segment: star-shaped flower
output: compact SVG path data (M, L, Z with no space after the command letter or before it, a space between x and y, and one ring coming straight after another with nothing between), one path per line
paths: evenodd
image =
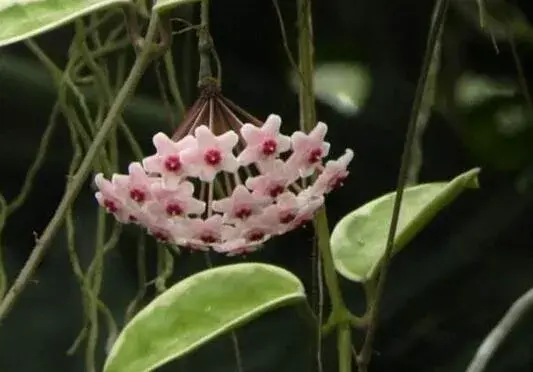
M336 160L331 160L327 162L321 174L317 178L312 186L313 194L318 195L326 194L337 188L342 186L343 182L347 177L349 173L347 167L352 160L354 155L352 150L347 149L344 155L343 155Z
M188 135L176 142L167 137L162 131L153 136L153 143L156 148L157 153L151 156L146 157L143 161L143 165L146 171L150 173L156 173L161 175L165 184L172 186L176 185L183 177L187 176L180 153L185 150L195 147L196 141L193 136Z
M241 220L245 220L253 215L260 213L262 208L268 203L269 199L263 195L253 194L243 185L237 185L230 197L215 201L212 203L212 207L215 212L224 213L225 221L228 222L233 222Z
M95 177L95 183L99 190L95 195L95 197L100 205L108 211L106 212L113 214L118 221L124 223L130 222L130 211L123 201L121 194L111 182L104 178L103 173L98 173Z
M241 223L237 224L233 232L233 233L237 235L229 235L227 239L236 238L244 238L247 244L260 244L264 242L270 238L272 234L276 233L276 226L272 224L266 219L264 215L256 215L251 217L245 221Z
M123 200L135 203L141 206L146 202L151 200L152 196L150 190L151 185L157 180L157 178L149 177L145 172L141 164L137 162L133 162L128 166L129 174L127 175L115 174L112 178L112 182L116 189L121 195Z
M228 256L233 256L245 254L253 252L260 248L262 244L258 243L254 244L248 242L243 238L239 238L237 239L229 240L226 242L221 244L217 244L213 245L213 250L220 253L224 253Z
M155 183L151 186L151 190L154 200L154 202L147 207L150 212L156 215L160 215L166 218L170 218L178 216L183 217L190 215L200 215L205 211L206 203L193 197L194 187L192 183L187 181L183 181L178 185L174 187L166 187L161 183Z
M298 176L295 174L294 169L291 171L282 160L276 159L270 171L266 171L260 175L246 180L246 185L249 189L253 190L254 194L274 198L283 193L290 184L295 181Z
M201 180L207 182L212 182L219 171L224 171L232 173L238 169L239 165L232 151L238 140L238 135L232 131L228 131L216 137L205 125L195 128L195 135L197 143L195 147L188 149L180 153L187 170L191 175L196 176Z
M225 240L226 236L232 232L232 227L225 225L221 215L216 214L204 220L200 218L191 219L187 221L188 235L200 245L207 246L217 243L219 243Z
M270 165L274 159L278 158L280 154L290 150L290 138L279 133L281 122L281 118L277 115L271 114L261 127L256 126L248 123L243 125L241 129L241 134L247 144L246 148L241 152L238 158L239 163L243 166L247 166L251 163L259 163L266 167Z
M309 187L299 193L297 197L299 206L298 212L295 218L289 225L287 231L297 228L305 224L313 219L314 214L324 203L324 198L322 195L318 196L313 195L312 191Z
M290 227L292 222L297 218L300 208L300 204L298 198L294 193L287 191L277 197L276 203L271 205L264 209L265 220L269 222L272 226L276 226L276 233L280 234L286 231Z
M312 174L317 167L321 165L321 161L323 157L327 156L330 147L329 143L324 141L324 139L328 129L326 124L319 122L308 135L300 131L295 132L291 137L292 148L293 152L287 161L287 167L296 168L299 170L302 177L306 177Z

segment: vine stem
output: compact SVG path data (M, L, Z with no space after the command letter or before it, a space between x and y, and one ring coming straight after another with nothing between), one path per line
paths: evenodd
M207 84L212 80L212 75L210 54L212 51L212 45L211 38L209 34L209 0L201 0L200 11L201 25L198 34L198 49L200 61L199 64L199 70L198 87L202 87Z
M344 303L333 261L330 245L330 235L325 205L316 214L314 220L314 227L318 240L319 260L318 265L322 260L323 271L327 288L330 296L332 309L330 318L337 327L338 339L339 372L351 372L351 325L349 319L349 313ZM300 118L300 125L303 131L310 132L316 123L316 116L313 81L314 63L313 30L311 0L298 0L298 27L299 35L298 39L300 82L299 100ZM319 354L316 361L320 360ZM319 344L318 353L321 349Z
M80 165L79 169L69 181L62 198L53 216L40 238L37 238L32 252L12 285L0 303L0 321L4 318L11 309L20 294L26 286L42 260L51 241L64 222L67 212L79 193L91 170L94 161L105 144L109 134L115 129L119 118L129 100L133 95L135 90L145 71L152 59L152 54L157 50L153 49L157 34L159 19L155 12L151 17L143 47L137 57L124 84L118 93L101 127L96 134L93 141Z
M433 58L448 7L449 0L437 0L434 7L432 19L427 41L422 67L415 94L405 140L397 184L389 231L381 268L375 289L372 297L372 303L369 308L368 326L363 345L360 353L357 357L357 363L359 372L366 372L372 353L372 347L376 331L380 305L388 270L392 255L394 246L394 241L399 220L403 193L408 180L409 169L411 165L412 153L416 130L416 126L421 109L431 66Z
M482 372L512 329L517 322L527 313L527 311L533 308L533 287L515 301L504 316L488 335L478 349L466 372Z

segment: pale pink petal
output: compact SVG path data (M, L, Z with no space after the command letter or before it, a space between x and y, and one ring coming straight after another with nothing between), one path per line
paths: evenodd
M161 155L165 155L173 153L176 151L175 144L175 142L170 139L167 135L161 132L158 132L158 133L154 135L152 139L154 146L159 154Z
M216 138L219 148L224 151L223 152L227 153L231 153L232 150L238 142L239 138L237 134L233 131L228 131L217 137Z
M145 158L142 161L143 166L147 172L153 173L157 173L161 174L164 170L162 165L161 156L156 154L157 155L152 155Z
M232 256L250 253L260 248L262 244L249 244L246 240L242 238L237 238L239 239L230 240L224 243L220 244L214 244L213 248L216 252L223 253L227 254L227 256Z
M279 131L281 123L281 117L277 115L273 114L270 114L267 118L262 127L261 128L264 133L269 135L272 136L277 136L279 133Z
M291 142L290 137L283 135L279 135L277 138L277 142L278 148L277 150L280 154L285 152L289 150L291 145Z
M197 143L197 141L192 135L188 135L176 142L175 145L176 151L182 151L191 148L195 147Z
M236 158L230 153L225 153L227 154L223 154L223 158L221 163L220 165L220 169L230 173L232 173L236 172L240 165Z
M257 157L257 148L249 146L247 146L239 155L237 159L240 165L245 166L247 166L252 163L256 161Z
M199 148L217 147L218 143L218 142L216 137L207 126L203 125L199 126L195 129L195 136L197 140Z
M242 136L248 145L252 145L252 146L260 144L264 137L260 128L254 125L247 123L241 127L240 131Z
M352 160L354 155L352 150L347 149L344 155L342 155L338 160L331 160L327 162L322 172L313 184L312 189L314 194L319 195L328 193L334 189L342 186L342 182L346 179L349 173L346 168Z

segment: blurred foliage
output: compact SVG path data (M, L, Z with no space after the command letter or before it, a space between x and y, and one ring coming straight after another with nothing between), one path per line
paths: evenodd
M533 21L533 2L521 0L487 4L486 12L497 16L503 35L490 26L479 27L475 0L469 0L467 13L456 0L452 4L443 34L441 75L438 82L439 100L423 138L423 164L420 182L446 179L475 166L481 166L480 191L465 193L412 242L409 250L395 258L388 282L371 371L463 371L479 343L513 300L533 284L533 265L531 217L533 212L532 113L519 77L509 40L517 20L506 16L519 14L520 30ZM345 214L395 187L404 135L431 15L432 2L375 0L371 1L314 2L317 67L318 117L330 125L329 142L355 149L356 159L344 188L332 194L327 203L332 226ZM212 1L213 36L223 65L223 88L226 95L261 118L276 111L292 131L297 126L297 98L291 82L291 67L284 50L275 11L270 1ZM0 371L84 371L82 349L72 356L65 355L83 323L83 310L79 289L68 259L65 233L59 235L38 273L0 329ZM0 49L0 163L3 173L0 190L8 201L17 194L33 158L55 100L53 80L22 43ZM71 155L68 132L63 124L53 138L50 151L26 204L6 221L2 243L8 277L11 281L28 255L34 239L50 218L62 193ZM313 371L315 356L314 337L294 309L280 309L244 327L239 333L245 371ZM112 309L119 326L124 322L124 309L137 293L136 230L126 228L117 249L106 255L102 300ZM314 300L317 296L311 259L312 236L309 229L302 229L271 242L265 250L243 258L215 257L214 265L251 260L279 265L299 276ZM151 133L169 128L170 117L161 100L153 68L148 73L134 101L127 107L124 118L145 151L151 151ZM490 365L488 372L528 371L533 367L532 321L526 321L512 335ZM160 371L235 371L231 340L224 337ZM193 33L177 35L172 46L177 74L186 104L193 102L197 63ZM74 210L78 254L84 267L92 258L96 209L91 189L88 184ZM59 66L65 66L72 29L69 25L35 39ZM203 256L184 254L177 257L170 283L206 267ZM531 41L524 30L515 41L527 87L533 81ZM295 3L280 2L291 49L295 44ZM343 281L348 304L356 312L363 307L360 287ZM157 248L150 238L146 247L148 281L156 276ZM324 364L335 368L334 337L324 339ZM478 93L460 98L454 94L462 83ZM98 360L103 361L106 328L102 325ZM188 18L195 12L187 5L174 16ZM132 155L124 143L119 150L123 161ZM156 291L150 286L141 302L146 303ZM465 73L485 79L464 81ZM492 11L503 3L508 12ZM125 56L131 62L131 49Z

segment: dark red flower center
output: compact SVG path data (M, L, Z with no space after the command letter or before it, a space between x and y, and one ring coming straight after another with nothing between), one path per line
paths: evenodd
M144 202L146 197L146 193L142 190L135 188L134 188L130 190L130 198L138 203L140 203Z
M182 214L183 212L183 208L177 203L169 203L166 207L166 213L170 216L177 216Z
M285 187L281 185L277 185L271 188L270 188L269 192L270 196L274 198L281 194L285 191Z
M252 211L250 208L246 207L242 207L237 210L235 214L236 217L243 220L251 216L252 212Z
M200 236L200 240L201 240L205 243L209 244L214 243L218 241L218 239L215 234L209 232L205 232Z
M176 155L170 155L165 159L164 164L165 169L170 172L177 172L181 169L182 165L180 160L178 156Z
M118 210L118 208L116 204L113 200L107 199L105 199L103 205L104 203L104 206L109 213L116 213Z
M222 159L222 155L220 151L216 149L211 149L206 151L204 155L204 159L207 164L211 166L215 166L219 165Z
M159 231L153 233L154 238L158 240L159 241L164 242L168 242L169 240L169 238L167 234L163 232Z
M265 234L264 231L258 229L254 229L247 234L247 240L250 241L259 241L264 238Z
M344 185L343 184L346 178L346 176L344 176L340 175L340 176L335 177L330 181L329 186L331 189L335 189L339 188Z
M277 148L277 144L275 140L270 139L265 141L264 141L262 145L262 153L267 156L271 155L275 153Z
M286 212L288 213L283 213L280 217L280 221L282 224L286 224L292 221L296 218L296 216L295 214L291 212Z
M322 156L322 149L318 148L314 148L309 154L308 158L308 162L311 164L313 164L321 160Z

